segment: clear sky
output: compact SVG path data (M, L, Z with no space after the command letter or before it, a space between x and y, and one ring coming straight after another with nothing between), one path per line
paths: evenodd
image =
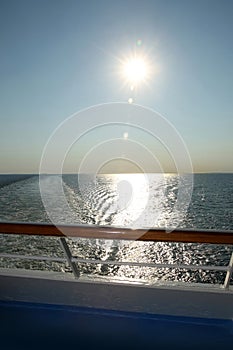
M147 57L154 69L148 82L138 89L135 102L141 105L154 109L168 119L180 133L189 149L195 172L233 172L233 41L233 0L163 0L159 1L153 0L84 1L72 0L0 0L0 148L0 173L37 173L43 148L54 129L69 116L80 110L100 103L119 102L127 102L131 92L118 73L120 62L134 52L137 41L141 39L141 44L137 51Z

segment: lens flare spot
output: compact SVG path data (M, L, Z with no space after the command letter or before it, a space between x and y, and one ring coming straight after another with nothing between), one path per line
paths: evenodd
M129 98L128 101L129 104L132 104L133 102L133 98Z

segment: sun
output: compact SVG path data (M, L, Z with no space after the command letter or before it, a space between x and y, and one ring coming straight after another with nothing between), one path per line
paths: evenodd
M136 57L131 57L125 60L122 64L122 75L123 77L130 86L134 88L135 87L139 85L140 83L144 82L148 79L149 75L149 68L148 64L144 58L135 56Z

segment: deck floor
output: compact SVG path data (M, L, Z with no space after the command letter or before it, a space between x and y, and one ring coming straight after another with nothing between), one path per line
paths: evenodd
M199 349L222 349L226 346L231 349L233 338L233 321L169 316L142 314L73 307L15 302L0 302L0 319L1 349L71 349L145 349Z

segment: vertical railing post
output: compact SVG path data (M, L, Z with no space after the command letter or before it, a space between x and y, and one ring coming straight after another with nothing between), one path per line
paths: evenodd
M76 278L78 279L80 276L80 272L78 268L77 267L76 262L75 264L72 260L72 255L68 245L65 238L61 237L60 239L60 243L62 248L64 252L68 262L72 270L75 277Z
M233 252L232 252L230 260L228 267L228 271L227 271L224 283L224 288L227 289L228 289L230 284L231 276L233 272Z

